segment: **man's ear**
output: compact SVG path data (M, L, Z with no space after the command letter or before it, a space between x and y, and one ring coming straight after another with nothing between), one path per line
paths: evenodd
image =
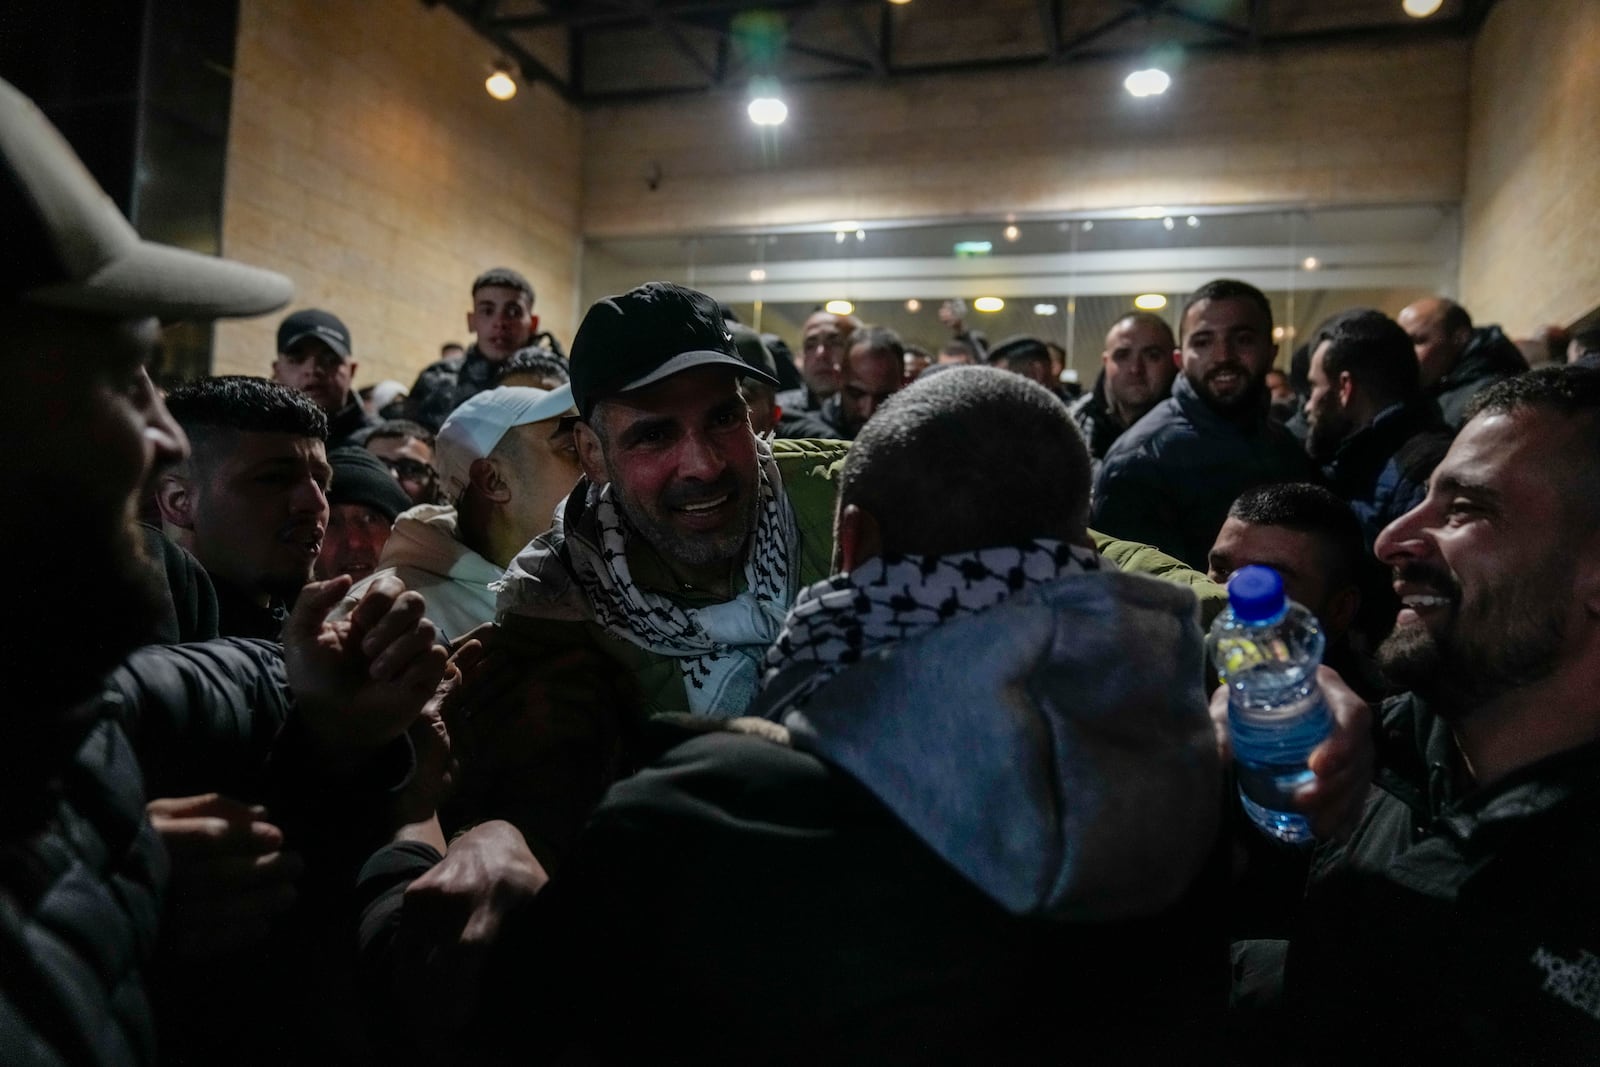
M604 449L598 434L586 421L579 421L574 428L574 437L580 463L590 482L598 486L608 484L609 480L604 459Z
M491 502L503 504L511 499L511 489L507 482L503 479L495 461L489 458L478 458L470 464L468 474L469 486L483 499Z
M350 381L354 381L359 368L359 363L354 360L348 360L347 363L349 370Z
M465 316L466 327L468 332L475 334L474 309L469 309Z
M540 321L538 314L530 314L530 335L537 333Z
M163 524L182 530L194 529L196 508L195 493L190 479L185 473L175 470L167 470L158 477L156 489L156 501Z
M1183 351L1181 347L1174 347L1172 354L1172 360L1175 368L1180 372L1183 370Z
M1349 371L1341 371L1339 375L1338 388L1338 397L1341 408L1348 407L1353 397L1355 382Z
M842 508L837 517L835 536L835 569L846 574L882 553L881 531L875 516L852 503Z

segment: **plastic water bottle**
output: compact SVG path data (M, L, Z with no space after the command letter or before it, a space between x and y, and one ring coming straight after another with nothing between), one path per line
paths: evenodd
M1263 566L1247 566L1235 572L1228 583L1229 607L1213 622L1208 642L1210 655L1229 693L1228 716L1240 798L1246 814L1266 835L1298 846L1314 840L1308 821L1292 809L1292 794L1313 778L1306 758L1331 730L1331 718L1316 678L1326 639L1314 614L1286 598L1278 572Z

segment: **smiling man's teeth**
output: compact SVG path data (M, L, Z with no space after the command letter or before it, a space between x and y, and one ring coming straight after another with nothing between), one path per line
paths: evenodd
M1412 595L1402 598L1403 606L1411 608L1424 608L1444 606L1450 603L1447 597L1424 595Z
M719 506L727 500L728 496L726 494L713 500L683 505L679 509L683 511L694 512L709 510Z

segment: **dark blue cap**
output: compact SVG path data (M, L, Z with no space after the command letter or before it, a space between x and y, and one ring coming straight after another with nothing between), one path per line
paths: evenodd
M1273 619L1284 611L1286 603L1282 580L1279 574L1269 566L1249 565L1237 570L1228 581L1227 588L1230 605L1236 618L1244 622L1261 622Z

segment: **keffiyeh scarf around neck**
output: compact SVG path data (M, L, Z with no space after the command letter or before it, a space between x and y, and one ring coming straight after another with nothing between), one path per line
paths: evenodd
M561 530L562 515L557 512L557 530L564 536L572 566L600 625L615 636L654 653L675 658L683 676L690 710L697 715L731 717L743 714L758 690L761 655L778 635L798 582L796 521L769 444L758 438L759 506L755 531L744 568L745 590L726 603L690 608L636 585L627 562L626 545L631 533L612 494L612 486L591 487L576 526Z
M1099 571L1101 562L1095 550L1055 540L1036 540L1024 544L943 556L896 556L875 558L851 573L832 576L799 592L782 632L766 655L765 685L785 669L804 662L819 666L786 700L785 708L800 705L838 673L871 652L909 638L942 623L994 607L1022 590L1042 585L1069 574Z

